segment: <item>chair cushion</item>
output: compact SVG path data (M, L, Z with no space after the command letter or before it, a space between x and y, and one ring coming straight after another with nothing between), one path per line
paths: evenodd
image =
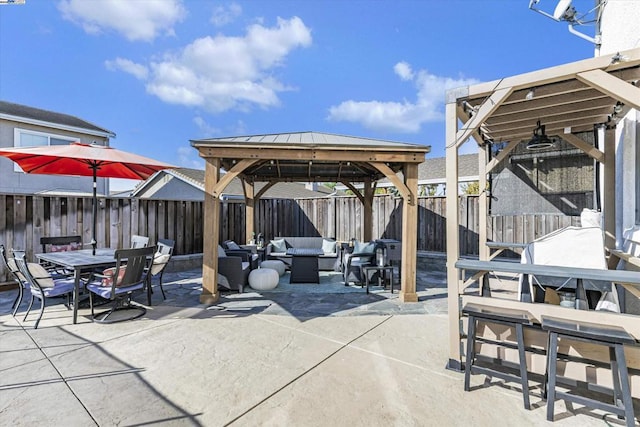
M240 250L242 249L236 242L232 241L227 241L226 244L228 249L231 250Z
M104 270L103 273L104 277L101 282L101 286L106 287L111 287L113 284L113 278L116 271L116 267L112 267ZM119 287L124 275L127 267L122 264L118 273L118 279L117 277L116 287Z
M28 263L28 269L32 276L38 283L42 288L54 288L55 284L54 280L46 269L42 265L35 263Z
M161 272L168 262L170 258L170 254L164 254L157 252L156 252L150 272L153 276Z
M286 242L285 244L285 239L279 239L275 240L271 240L270 243L272 244L273 248L273 252L284 253L286 253L287 249Z
M112 288L103 286L97 282L98 283L92 283L87 285L87 289L92 292L104 298L109 299L112 297L111 292ZM144 283L141 283L134 286L127 287L123 288L116 288L116 295L122 294L136 290L142 289L144 287Z
M46 297L53 297L66 294L74 291L75 281L74 279L62 279L57 281L56 279L54 288L44 288L43 292Z
M225 257L227 256L225 251L223 247L222 249L222 246L218 245L218 257Z
M336 241L328 239L323 238L322 247L323 252L326 254L336 253Z

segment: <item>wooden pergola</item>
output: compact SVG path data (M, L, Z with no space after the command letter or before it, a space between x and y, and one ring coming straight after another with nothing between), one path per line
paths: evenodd
M210 304L218 300L219 296L217 286L220 196L231 180L238 177L243 183L246 206L246 235L250 236L254 230L254 210L257 202L267 189L280 182L339 182L350 188L363 204L363 241L372 239L372 209L374 192L377 180L387 178L395 185L403 199L402 244L402 272L400 300L404 302L417 302L416 279L418 167L424 160L431 147L419 145L313 132L275 134L192 140L191 144L206 161L205 174L204 230L203 267L203 290L200 299L201 303ZM266 182L259 192L255 191L255 182ZM363 183L363 191L356 189L353 183ZM221 177L221 168L227 172Z
M538 122L546 126L546 135L560 138L581 150L601 165L603 185L603 226L605 233L605 245L610 248L616 248L616 145L615 128L617 123L631 108L640 110L640 48L611 55L607 55L452 90L447 93L446 116L446 135L447 189L456 188L458 181L458 149L472 138L477 143L479 151L479 234L480 260L490 260L487 236L488 200L491 190L487 185L488 176L500 162L506 159L517 146L530 140ZM449 330L449 367L460 367L462 354L461 347L462 339L460 309L463 303L478 296L470 296L465 290L469 283L460 279L460 271L455 265L460 258L459 233L458 196L455 191L447 191L447 263ZM604 134L603 149L588 143L577 135L584 132L599 132ZM537 316L555 308L545 304L528 304L520 307ZM594 312L576 312L571 314L578 320L594 319ZM515 302L504 302L504 306L519 307ZM637 319L629 320L629 325L638 324ZM496 151L495 143L505 148Z

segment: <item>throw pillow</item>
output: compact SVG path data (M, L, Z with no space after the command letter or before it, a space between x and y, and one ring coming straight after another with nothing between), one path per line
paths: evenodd
M218 245L218 257L225 257L227 256L225 250L221 247L223 246Z
M363 242L355 241L354 246L354 253L374 253L375 247L374 243L372 242Z
M273 248L272 252L283 253L287 252L287 247L284 239L279 239L275 240L271 240L271 245L272 243Z
M336 251L336 241L328 239L323 238L322 249L325 254L329 254L337 252Z
M170 258L170 254L163 254L159 252L156 252L150 272L152 276L154 276L162 271L165 266L168 262Z
M116 271L116 267L111 267L103 271L103 275L105 276L102 280L101 286L106 287L111 287L113 283L114 277ZM116 282L116 287L120 286L126 270L126 266L121 265L119 270L118 275Z
M226 243L227 249L232 250L240 250L242 249L236 242L232 241L227 241Z

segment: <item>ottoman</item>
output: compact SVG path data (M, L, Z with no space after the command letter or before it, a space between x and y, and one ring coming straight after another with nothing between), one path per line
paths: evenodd
M252 289L259 290L270 290L276 288L278 284L279 280L279 275L277 271L269 268L259 268L251 271L248 278L249 284Z
M275 270L278 272L279 276L283 276L285 273L286 269L285 265L282 261L276 260L265 260L260 264L261 268L266 268Z

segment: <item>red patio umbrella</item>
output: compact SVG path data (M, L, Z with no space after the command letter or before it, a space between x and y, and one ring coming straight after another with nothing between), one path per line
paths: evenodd
M96 177L113 178L145 179L161 169L175 168L176 166L164 163L139 155L100 145L75 142L68 145L37 146L31 147L20 147L0 149L0 155L9 158L18 164L25 173L60 175L93 176L93 225L92 244L95 255L96 242L95 236L96 228L97 210Z

